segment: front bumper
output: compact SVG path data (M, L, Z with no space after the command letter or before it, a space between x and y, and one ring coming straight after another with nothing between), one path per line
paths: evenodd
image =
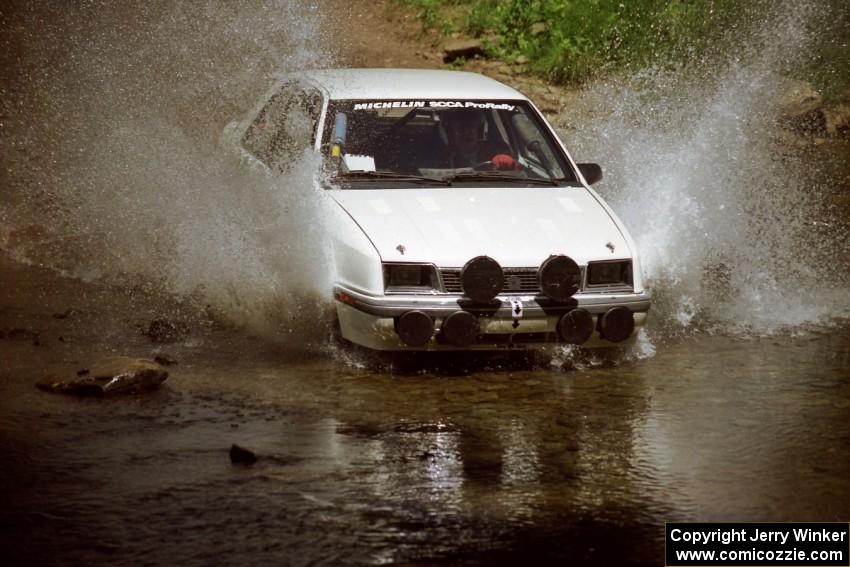
M554 302L543 296L517 295L499 295L491 304L481 305L456 295L401 295L373 296L336 286L333 291L343 338L360 345L377 350L495 350L515 348L540 348L560 342L557 328L560 317L577 307L586 310L596 318L616 307L623 307L632 312L636 329L644 324L651 301L650 292L607 294L576 294L568 304ZM480 327L479 339L469 346L459 347L440 340L441 326L446 317L459 311L466 311L476 316ZM435 335L423 346L411 347L401 340L396 329L397 318L410 311L422 311L434 320ZM592 348L622 346L634 340L634 332L628 341L616 343L605 340L597 329L588 341L580 346Z

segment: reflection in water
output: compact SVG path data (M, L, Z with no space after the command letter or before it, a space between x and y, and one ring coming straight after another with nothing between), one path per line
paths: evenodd
M463 486L462 459L459 453L457 432L440 432L433 433L433 440L430 445L433 450L422 453L421 458L426 464L427 471L431 484L431 493L434 498L448 499L457 502L460 497L460 490Z
M210 335L203 347L174 346L181 362L162 392L146 398L88 403L44 395L30 387L37 348L20 344L13 366L3 372L3 448L7 455L26 455L1 472L9 497L3 511L15 539L42 543L17 549L34 561L60 554L71 562L133 564L140 557L162 564L180 556L188 566L218 561L276 562L287 556L338 564L428 560L506 562L534 556L538 562L656 564L662 553L664 520L841 520L850 494L848 461L841 458L850 440L850 333L826 329L791 337L744 341L708 336L664 345L655 357L635 363L599 365L566 372L547 368L471 369L468 373L402 375L336 365L333 361L308 358L282 366L277 347L226 332ZM233 442L253 448L261 457L254 467L232 467L226 453ZM93 548L83 534L96 533L103 546Z
M642 457L640 474L650 480L664 479L675 489L666 496L684 518L718 520L731 516L752 521L766 517L789 521L802 518L838 519L842 513L840 504L829 501L828 494L847 494L846 466L837 464L849 438L847 425L840 423L850 407L847 357L848 343L846 331L834 337L817 336L799 340L779 339L749 343L745 351L728 339L716 339L718 357L708 359L696 367L686 352L670 353L679 377L676 390L652 385L650 411L639 426L636 444ZM803 479L810 484L807 491L796 492ZM742 483L756 465L760 474ZM808 491L816 491L824 500L812 499ZM737 502L733 511L729 507L729 501ZM689 393L684 397L678 388Z

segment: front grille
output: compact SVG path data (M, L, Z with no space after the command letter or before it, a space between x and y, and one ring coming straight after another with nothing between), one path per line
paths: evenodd
M541 292L539 285L537 268L503 268L504 277L502 294L537 294ZM630 293L634 291L629 274L629 282L591 285L586 282L586 268L582 265L582 285L580 293L587 294L607 294ZM459 295L463 293L460 278L461 268L440 268L444 293Z
M458 294L462 294L462 288L460 280L460 270L454 269L441 269L440 272L442 277L443 289L446 293Z
M505 268L503 271L504 276L502 293L535 294L540 291L537 273L537 268ZM462 289L460 277L461 269L445 268L440 270L443 282L444 292L452 294L462 294Z
M581 292L587 294L607 294L630 293L634 291L633 285L624 283L617 284L586 285Z

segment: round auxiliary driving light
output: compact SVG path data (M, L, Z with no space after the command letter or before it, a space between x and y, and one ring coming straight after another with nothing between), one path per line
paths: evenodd
M586 342L592 335L594 328L594 319L591 313L583 309L575 309L562 316L558 323L557 327L559 335L565 342L578 345Z
M421 311L407 311L398 318L396 329L397 333L403 342L409 346L421 346L427 343L433 334L434 330L434 322L428 315Z
M463 311L456 311L448 316L443 322L441 328L441 334L449 344L461 347L469 346L475 342L479 333L479 323L477 318L469 312Z
M468 261L462 269L460 274L461 286L465 295L478 303L488 303L500 293L503 287L503 272L498 262L487 256L479 256Z
M541 291L549 298L556 301L566 301L570 298L579 290L581 282L581 272L577 263L566 255L552 255L542 263L538 271L538 278Z
M621 342L630 337L635 327L633 314L630 310L624 307L614 307L602 315L600 322L600 329L602 337L607 340L613 342Z

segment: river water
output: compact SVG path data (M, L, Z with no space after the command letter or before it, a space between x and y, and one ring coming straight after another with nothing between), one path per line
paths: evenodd
M661 564L665 521L847 521L850 507L850 334L848 304L847 236L846 147L820 151L779 146L769 131L776 63L805 50L806 34L783 19L769 22L785 48L753 50L700 78L662 70L588 88L582 114L567 108L553 120L580 160L599 159L607 168L599 188L630 227L645 258L656 299L649 325L634 349L605 358L562 349L538 356L468 356L386 359L328 342L327 300L312 296L308 283L326 277L325 267L309 263L321 242L302 235L321 226L320 197L304 192L296 178L271 180L240 168L220 147L219 131L251 106L277 69L326 64L321 15L312 6L278 2L227 10L146 5L134 10L91 4L60 11L30 3L2 13L7 24L3 110L3 170L0 330L23 328L39 332L38 341L0 340L1 546L13 565L250 564ZM163 388L152 395L108 401L49 396L32 385L46 374L68 377L105 355L153 356L162 352L178 360ZM176 343L155 345L139 331L155 318L185 321L190 333ZM227 454L232 442L251 448L261 457L254 466L233 466ZM736 167L719 171L716 162L730 155ZM722 286L711 276L720 264L726 275Z
M152 315L133 298L34 271L15 287L38 296L37 282L49 283L43 306L16 315L5 293L4 316L21 318L41 331L40 345L5 341L2 377L3 531L5 554L19 564L61 565L122 564L416 564L499 563L658 564L662 559L664 521L845 521L850 498L850 421L850 333L845 329L816 328L760 338L697 335L657 343L653 357L615 361L442 358L408 361L400 367L346 348L307 355L240 332L200 328L180 343L156 347L132 328ZM70 372L109 350L146 357L164 351L179 360L163 390L145 397L109 400L73 399L43 394L32 385L45 372ZM261 459L253 466L232 466L227 453L233 442L253 449ZM51 317L60 308L74 310L67 320Z

